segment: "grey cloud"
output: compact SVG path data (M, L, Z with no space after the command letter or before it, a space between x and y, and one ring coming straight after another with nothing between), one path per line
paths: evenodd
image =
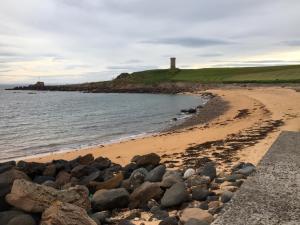
M196 56L205 57L217 57L222 56L225 54L217 53L202 53L204 54L199 54Z
M229 41L210 38L205 38L185 37L179 37L177 38L163 38L151 40L142 41L142 43L152 44L156 44L175 45L185 47L203 47L221 45L225 45L232 44L232 42L229 42Z
M291 41L286 41L282 43L289 45L290 46L300 46L300 40L289 40Z

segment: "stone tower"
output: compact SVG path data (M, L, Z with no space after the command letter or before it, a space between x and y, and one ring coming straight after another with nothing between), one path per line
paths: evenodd
M176 59L177 58L174 57L170 58L170 68L171 70L175 70L176 68Z

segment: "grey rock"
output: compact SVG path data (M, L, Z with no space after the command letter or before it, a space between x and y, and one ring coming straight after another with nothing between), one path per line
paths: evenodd
M35 183L41 184L47 181L55 181L55 178L54 177L46 176L36 176L33 180L34 184Z
M35 225L37 224L35 220L34 220L32 216L25 214L21 214L23 215L19 215L11 219L7 225Z
M97 212L93 214L92 214L91 218L95 218L101 223L107 223L107 220L111 215L109 211L100 211L102 212Z
M212 180L216 177L217 174L215 164L211 162L208 162L208 164L207 162L201 170L200 176L201 175L210 177L211 181Z
M182 177L180 173L176 171L166 171L166 172L163 177L162 179L161 186L165 188L169 188L170 187L176 183L182 183L183 181Z
M194 169L191 168L187 169L184 173L183 178L186 179L190 177L196 173L196 171Z
M221 196L221 202L225 203L229 201L230 201L233 196L233 193L229 191L224 191Z
M122 188L116 188L118 189L104 190L99 190L93 195L92 200L92 206L94 210L98 211L107 210L111 210L117 208L124 208L128 206L129 202L129 194L126 189Z
M210 182L210 178L208 176L194 175L190 177L186 180L186 182L188 187L200 186L207 187Z
M178 225L178 221L179 222L177 218L175 217L168 217L164 219L158 224L161 225Z
M143 183L144 183L145 180L147 175L148 175L148 171L144 168L139 168L132 172L132 173L129 179L130 180L130 184L133 189L137 188L139 186Z
M240 174L247 176L251 175L255 170L256 169L255 166L245 166L247 167L242 167L244 168L240 169L235 173Z
M200 201L202 201L206 200L206 199L210 192L209 191L209 190L200 186L201 187L194 187L192 190L192 199Z
M157 218L155 219L161 220L166 218L169 217L169 213L167 211L159 209L161 208L157 206L155 206L151 208L150 211L153 215L152 218Z
M162 199L161 200L161 205L166 208L180 205L188 199L188 194L186 190L185 185L184 183L175 183L171 188L167 189Z
M0 223L1 225L5 225L8 224L11 219L16 217L20 215L24 215L24 212L16 210L10 210L8 211L4 211L0 212Z
M151 182L159 182L163 179L162 178L166 171L166 166L164 165L160 165L156 167L150 171L146 177L146 179L144 180Z

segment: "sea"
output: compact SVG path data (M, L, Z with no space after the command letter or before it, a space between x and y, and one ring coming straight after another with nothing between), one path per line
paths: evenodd
M209 100L198 96L182 95L154 94L83 93L79 92L17 91L8 91L4 89L8 86L0 86L0 161L4 161L42 154L48 154L59 151L66 151L107 144L157 133L184 121L189 116L180 112L183 109L190 108L205 104ZM177 121L173 120L177 117Z

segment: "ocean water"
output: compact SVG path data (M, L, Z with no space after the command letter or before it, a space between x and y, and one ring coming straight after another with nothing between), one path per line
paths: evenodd
M0 88L0 161L34 155L98 145L158 132L176 123L171 118L179 118L179 123L186 116L180 113L180 109L194 107L205 104L208 100L195 96L152 94L103 94L72 92L43 92L21 91L6 91Z

